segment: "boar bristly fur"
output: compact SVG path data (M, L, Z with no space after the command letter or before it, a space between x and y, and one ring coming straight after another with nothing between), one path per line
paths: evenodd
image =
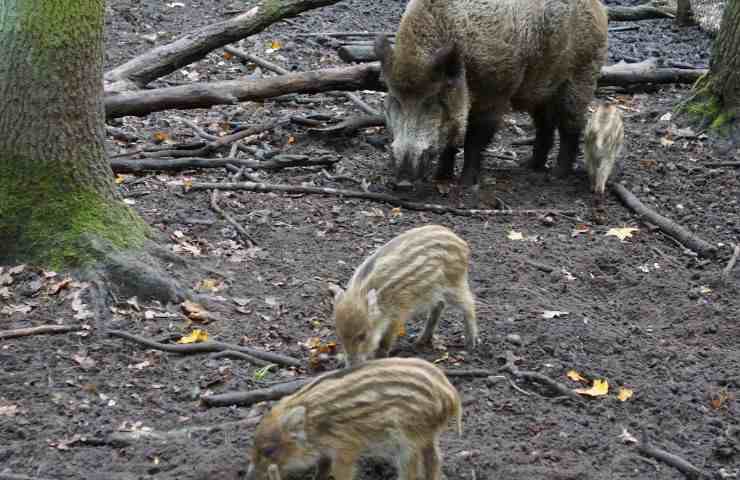
M481 155L510 109L527 112L532 116L536 129L536 138L530 167L544 169L557 127L560 137L560 148L555 173L559 176L568 175L575 160L588 106L592 98L600 68L607 58L607 14L600 0L410 0L401 21L393 49L385 36L378 37L375 47L387 86L386 119L393 138L392 151L398 184L409 184L426 176L432 159L438 159L436 181L449 181L453 176L456 147L464 146L464 162L461 181L465 185L478 185Z
M458 392L439 368L421 359L390 358L370 361L355 367L325 374L275 405L264 417L256 431L247 480L280 479L280 473L306 469L318 464L318 479L352 480L358 459L363 455L390 457L396 461L400 480L440 480L441 462L438 439L453 418L457 421L458 434L461 434L461 405Z
M584 137L584 158L587 171L589 175L592 192L604 196L607 181L611 179L613 175L620 173L621 167L620 155L623 147L624 137L624 130L621 112L613 105L600 104L589 120L586 129Z
M430 346L439 318L447 304L462 309L465 325L466 346L470 351L476 347L478 332L474 299L469 287L468 274L470 250L466 242L449 229L438 225L429 225L409 230L395 237L362 262L350 280L345 291L335 286L334 318L338 337L344 349L347 365L353 365L374 357L386 357L408 319L428 315L424 329L417 341L418 346Z

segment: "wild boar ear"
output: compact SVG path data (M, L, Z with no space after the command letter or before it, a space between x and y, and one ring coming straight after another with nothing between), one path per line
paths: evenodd
M453 80L459 78L462 72L463 66L461 55L455 43L441 48L436 51L432 58L432 69L435 74L442 75L449 80Z
M382 34L377 36L374 45L375 54L380 61L383 69L386 70L390 68L392 64L393 56L393 49L387 36Z
M367 295L368 311L371 312L379 310L378 303L378 298L376 289L372 289L368 291Z
M271 480L281 480L281 478L278 467L276 464L270 464L268 468L268 479Z
M292 439L300 442L304 441L306 437L305 433L306 411L305 406L299 406L291 409L282 417L281 424L282 429L290 435Z
M335 305L342 295L343 295L344 291L341 287L335 284L329 282L328 287L329 291L333 294L334 298Z

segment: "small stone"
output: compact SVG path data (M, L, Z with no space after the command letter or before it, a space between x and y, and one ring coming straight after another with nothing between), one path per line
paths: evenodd
M509 334L506 336L506 340L510 343L511 343L515 345L521 345L522 343L522 339L520 335L516 334Z

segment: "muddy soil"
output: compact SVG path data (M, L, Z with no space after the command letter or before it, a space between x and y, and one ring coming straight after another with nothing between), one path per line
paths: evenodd
M464 434L445 433L442 443L448 479L677 479L683 474L662 462L641 456L625 436L646 433L651 442L722 478L740 478L740 415L737 397L740 381L740 266L723 285L716 280L740 237L740 170L707 166L712 162L740 160L737 144L715 140L670 113L688 93L687 87L663 86L632 91L600 90L597 97L620 102L626 122L625 185L650 206L718 246L717 259L701 259L650 225L641 222L614 197L607 199L608 226L590 225L589 194L585 176L556 181L517 166L530 155L530 147L511 144L533 132L528 117L514 114L489 148L484 174L483 203L502 200L513 209L570 210L566 215L465 217L399 210L384 204L326 196L226 193L220 204L246 228L259 246L246 249L233 228L210 209L208 192L182 192L185 181L225 181L227 172L216 170L121 177L120 190L127 200L162 236L162 244L182 258L187 266L171 264L172 275L206 295L213 319L205 324L190 322L180 307L120 298L107 320L86 314L84 285L63 282L67 275L26 268L0 272L0 329L53 324L83 325L83 332L0 340L0 472L50 479L236 479L244 477L254 427L249 425L265 406L205 408L200 395L251 389L337 367L327 282L346 283L355 268L376 247L406 229L428 223L446 224L469 242L472 249L471 286L477 297L482 344L475 352L465 352L460 315L444 314L433 351L414 352L408 347L421 325L410 325L398 355L418 355L447 368L500 368L507 349L522 359L518 367L539 372L571 388L584 387L565 375L574 369L588 379L607 379L609 394L575 402L529 382L496 378L453 378L465 401ZM349 0L275 25L239 45L289 69L302 70L340 64L331 42L299 33L394 30L406 2ZM371 128L346 137L324 138L309 135L302 126L287 125L260 137L248 159L282 153L338 155L342 160L334 172L355 180L331 180L316 168L254 174L263 182L354 188L364 180L372 191L391 193L386 131ZM171 111L110 122L130 139L108 138L111 155L154 144L164 134L172 143L198 140L196 133L174 117L187 117L212 134L294 115L322 114L343 118L360 112L342 97L292 95L268 101L184 112ZM107 1L107 68L178 36L250 8L242 2L184 0L180 2ZM638 22L639 30L610 33L610 63L660 57L663 62L707 67L711 41L699 28L674 29L669 20ZM174 341L195 328L206 330L211 338L299 357L305 368L260 370L241 360L167 354L107 336L106 329L119 329L164 342ZM153 84L157 86L271 74L216 53ZM393 469L379 461L367 461L361 479L393 478ZM130 432L171 432L164 440L148 437L125 443L111 441L111 433ZM450 202L430 187L413 195L428 202ZM639 229L623 240L607 234L615 226ZM364 91L364 100L379 108L382 96ZM321 344L330 353L314 358L309 347ZM626 402L616 398L622 386L635 392ZM511 231L522 233L524 240L511 240Z

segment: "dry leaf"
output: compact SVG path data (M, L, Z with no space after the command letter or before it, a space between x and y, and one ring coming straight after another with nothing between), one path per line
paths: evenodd
M705 285L699 287L699 293L702 293L700 294L705 295L711 293L713 290L707 286Z
M574 381L583 382L588 382L588 380L581 375L581 374L574 370L569 370L566 374L567 377Z
M190 320L197 322L206 323L210 320L208 312L199 304L187 300L180 304L182 310Z
M218 280L212 279L208 278L210 279L205 279L200 282L199 287L200 289L204 290L208 290L212 292L216 292L221 289Z
M290 135L287 142L289 144L295 144L296 142L296 140L294 136Z
M606 234L606 236L614 236L618 237L622 242L627 238L632 237L632 232L638 232L639 230L638 228L626 227L620 228L611 228Z
M622 428L622 432L619 436L620 439L625 443L637 444L638 440L624 428Z
M194 329L191 333L183 337L176 342L182 344L198 343L208 341L208 334L206 331L199 329Z
M9 288L7 287L4 287L0 288L0 298L7 299L11 298L12 295Z
M513 241L524 240L524 238L523 233L512 230L508 232L507 237L508 238Z
M629 389L624 387L620 387L617 396L618 399L623 402L631 398L632 397L634 393L632 389Z
M155 143L161 143L169 139L169 134L165 132L155 132L152 137Z
M18 412L18 406L13 404L6 404L4 405L0 404L0 417L7 416L5 417L10 417L15 416Z
M397 334L398 334L399 337L404 337L406 334L405 326L403 322L402 321L399 325Z
M574 228L574 229L571 234L572 237L575 237L579 235L584 234L590 233L590 227L586 225L580 224Z
M223 58L226 60L230 60L235 57L234 56L234 55L227 51L224 51L223 54Z
M641 159L639 162L640 167L646 169L653 169L657 167L658 162L654 159Z
M575 389L575 392L580 394L594 397L603 396L607 395L609 387L607 380L595 379L593 385L589 388L585 388Z
M123 177L125 176L119 174L119 175L116 176L114 181L115 183L115 184L119 185L123 183L125 181L126 177Z
M272 40L269 48L274 51L274 50L278 50L282 48L282 47L281 43L277 40Z
M394 217L402 217L401 208L398 207L391 209L391 216Z
M664 147L668 147L674 144L675 142L666 137L662 137L660 140L660 144Z
M546 319L551 319L569 315L569 312L561 311L549 311L547 310L543 312L542 317Z
M717 410L721 408L727 401L729 399L729 395L726 389L719 390L721 391L710 392L710 404L713 409Z
M87 370L96 366L96 362L92 358L81 355L73 355L72 360L80 366L83 370Z
M70 287L71 280L72 279L68 278L67 279L52 285L49 290L50 295L57 295L61 290L66 289L69 285Z

